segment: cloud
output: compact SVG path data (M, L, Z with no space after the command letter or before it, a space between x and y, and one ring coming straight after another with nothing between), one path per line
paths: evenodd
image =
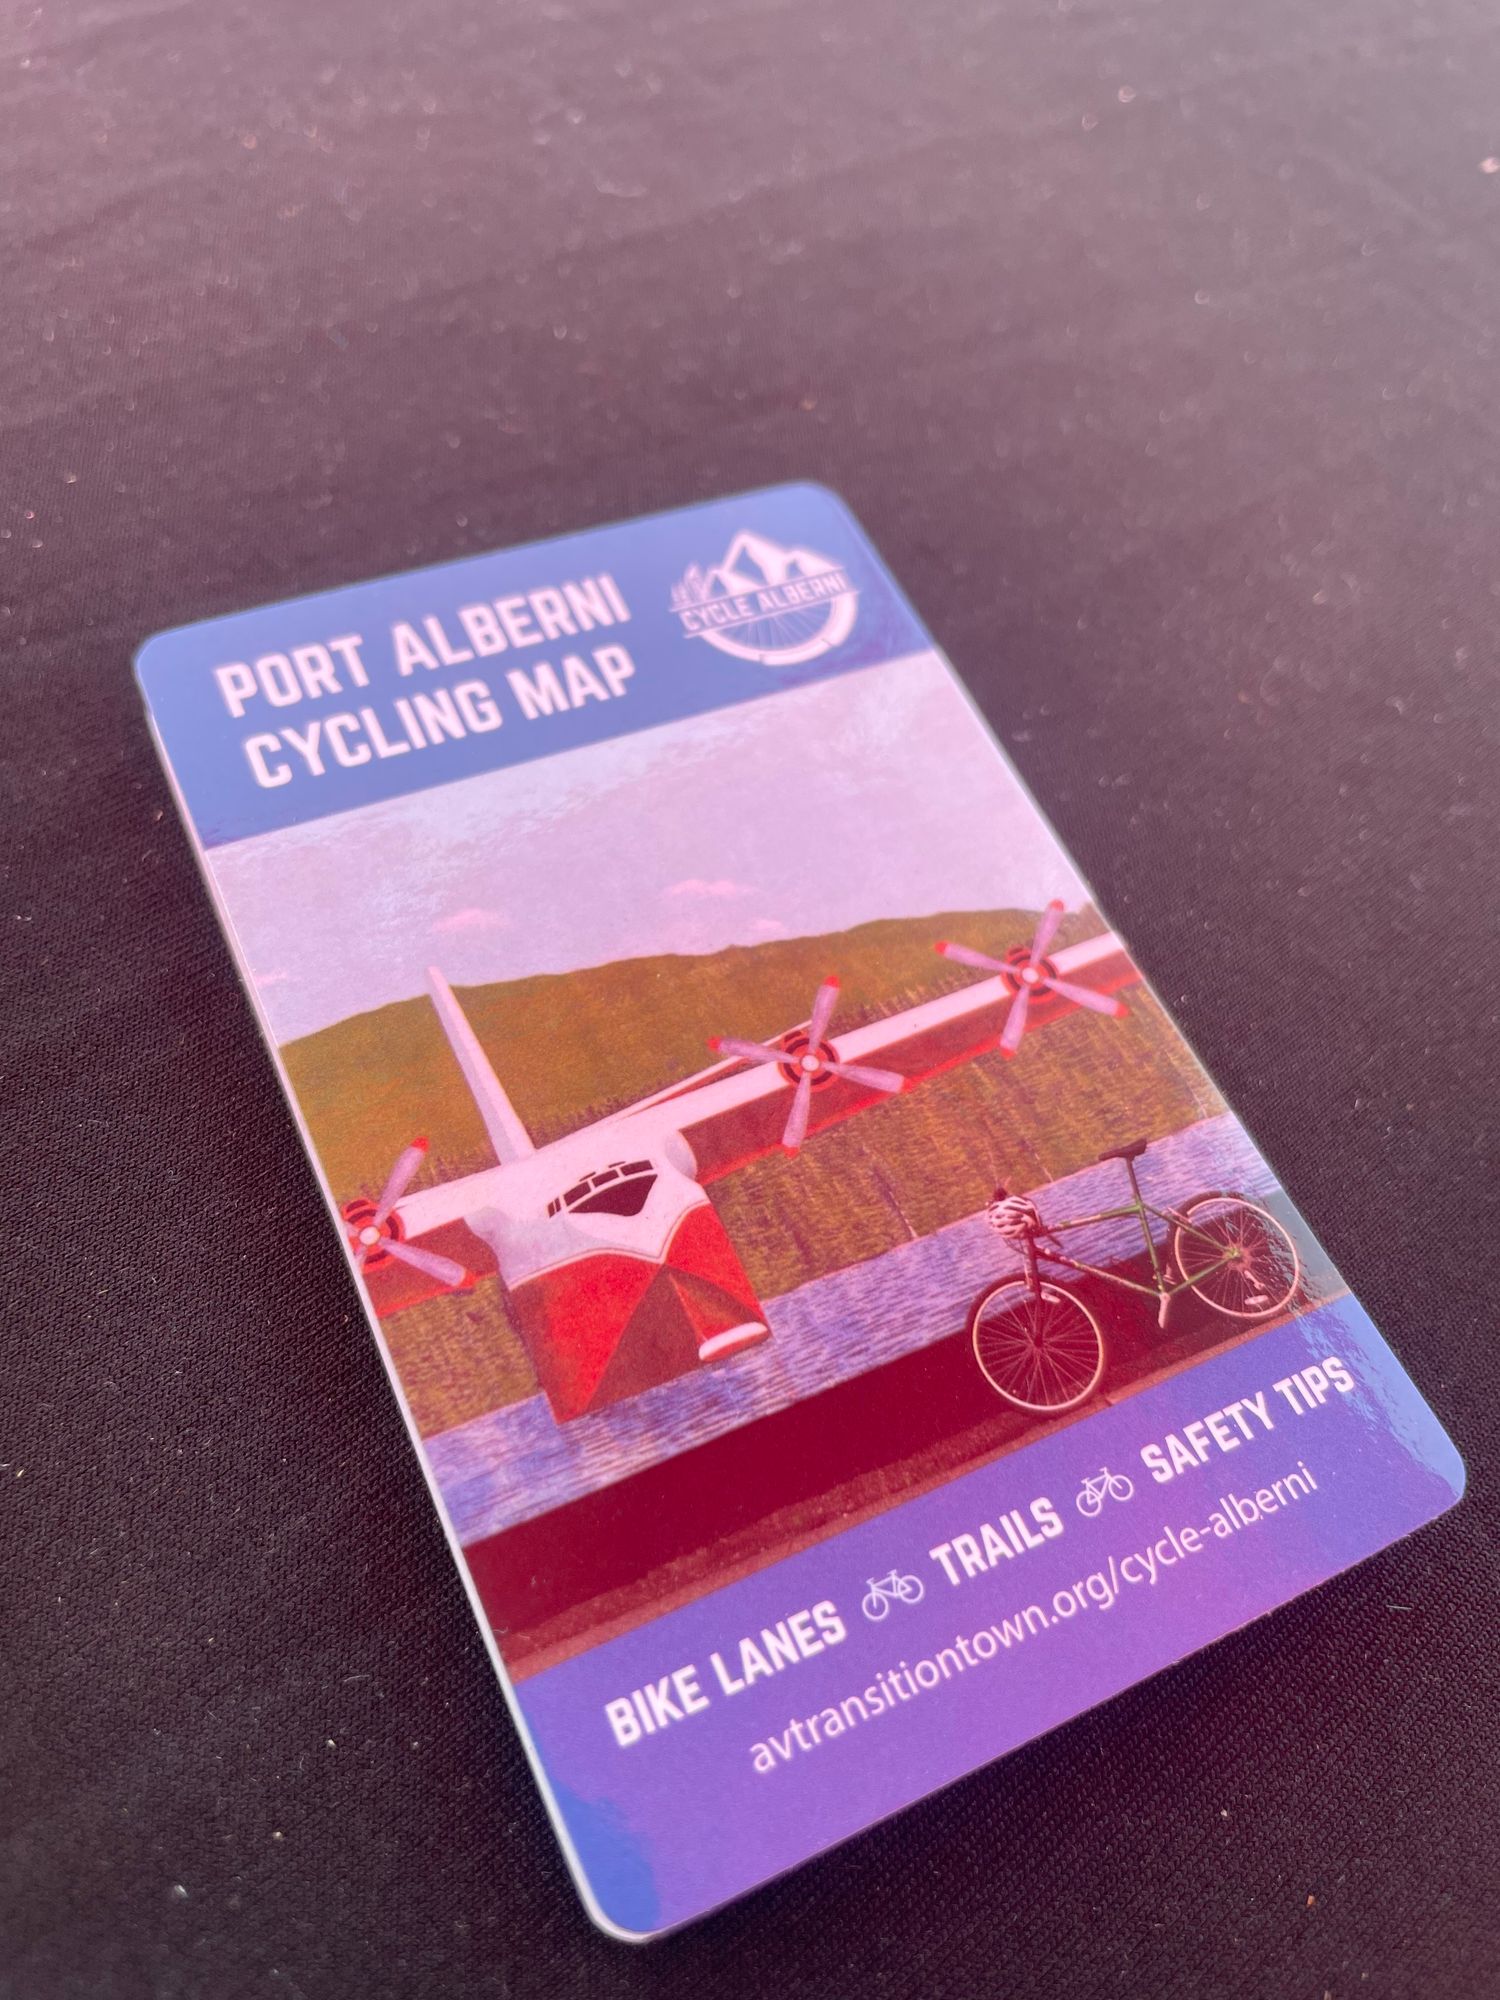
M430 927L432 932L440 934L496 929L505 927L508 921L500 912L475 906L467 906L434 921Z
M700 878L688 878L669 886L663 894L674 897L721 898L741 896L754 893L748 886L726 878L711 880Z
M786 934L787 927L782 921L766 917L762 917L755 920L751 927L754 933L761 936L778 936Z

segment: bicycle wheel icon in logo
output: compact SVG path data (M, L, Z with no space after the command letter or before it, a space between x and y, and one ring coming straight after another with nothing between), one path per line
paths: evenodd
M1105 1467L1097 1473L1085 1477L1076 1498L1077 1510L1087 1518L1097 1518L1102 1511L1106 1498L1122 1503L1131 1500L1134 1492L1133 1484L1126 1475L1112 1473Z
M672 590L671 607L688 638L701 639L725 655L780 670L810 662L843 645L854 628L859 591L842 564L807 547L786 548L761 535L742 531L734 537L723 560L707 569L693 563Z
M924 1587L919 1577L913 1574L903 1574L894 1569L886 1577L867 1579L867 1594L863 1597L861 1608L866 1619L878 1623L886 1618L893 1602L911 1606L920 1602L924 1595Z

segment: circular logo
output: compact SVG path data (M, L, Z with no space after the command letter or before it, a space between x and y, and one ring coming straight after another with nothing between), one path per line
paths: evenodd
M693 564L672 592L672 607L687 637L701 639L727 655L771 668L789 668L814 660L841 645L852 632L858 610L858 593L843 566L805 547L785 548L751 532L736 535L723 561L707 570Z

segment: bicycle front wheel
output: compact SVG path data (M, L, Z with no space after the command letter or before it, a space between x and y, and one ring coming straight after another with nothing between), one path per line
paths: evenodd
M1179 1210L1172 1246L1182 1276L1201 1300L1218 1312L1241 1319L1264 1319L1284 1309L1295 1295L1301 1276L1299 1254L1289 1233L1271 1212L1235 1194L1206 1194L1194 1198Z
M1011 1279L994 1287L977 1301L970 1315L970 1338L980 1370L995 1391L1014 1406L1029 1413L1053 1415L1078 1407L1094 1393L1104 1373L1105 1353L1102 1331L1089 1309L1072 1293L1046 1283L1035 1293L1023 1279Z

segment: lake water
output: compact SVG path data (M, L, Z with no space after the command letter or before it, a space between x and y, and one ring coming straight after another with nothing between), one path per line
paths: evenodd
M978 1291L1021 1265L1018 1254L977 1213L933 1234L818 1279L764 1304L772 1338L754 1349L559 1426L540 1393L427 1440L426 1449L459 1538L465 1544L540 1514L959 1330ZM1153 1142L1136 1166L1145 1200L1167 1208L1204 1189L1233 1188L1254 1198L1284 1200L1270 1170L1236 1119L1226 1113ZM1108 1161L1031 1192L1046 1221L1113 1207L1129 1197L1125 1168ZM1070 1234L1069 1252L1096 1266L1120 1263L1143 1249L1138 1222L1130 1218Z

